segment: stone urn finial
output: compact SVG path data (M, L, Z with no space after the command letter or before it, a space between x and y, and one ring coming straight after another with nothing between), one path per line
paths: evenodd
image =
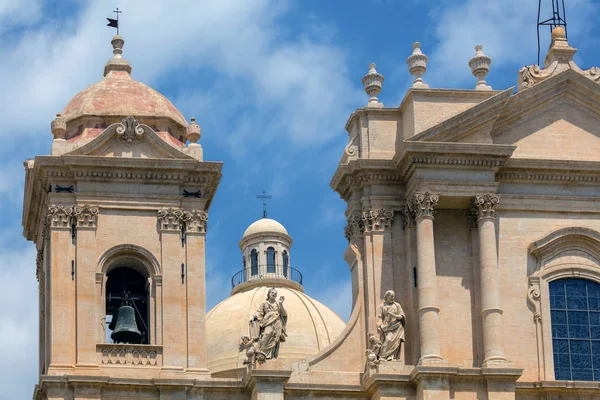
M379 102L378 98L376 96L380 93L384 79L383 75L382 75L376 71L376 63L370 63L368 73L362 78L362 82L364 86L365 91L370 97L368 101L367 107L383 107L383 104Z
M410 74L414 77L413 87L428 88L428 85L423 82L422 76L426 72L427 68L427 64L428 58L420 49L421 43L415 42L413 45L413 51L412 55L407 58L407 65L408 65Z
M186 136L189 141L193 143L195 143L200 139L201 135L201 127L196 123L196 119L192 116L190 124L187 126L186 131Z
M60 113L59 113L55 115L57 116L56 117L51 123L51 131L54 136L54 139L65 139L66 135L66 122L62 117Z
M123 49L124 43L124 38L119 35L117 35L112 38L111 43L113 47L113 51L114 59L118 59L122 58Z
M478 80L475 89L478 90L492 90L492 87L487 85L486 81L484 80L489 71L491 62L492 62L491 58L482 52L483 46L479 44L475 46L475 53L474 57L469 60L469 65L471 69L472 73Z

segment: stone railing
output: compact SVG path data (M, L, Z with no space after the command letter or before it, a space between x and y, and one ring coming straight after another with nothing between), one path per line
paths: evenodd
M162 346L135 344L96 344L97 352L100 356L100 363L104 365L112 365L155 366L162 367Z

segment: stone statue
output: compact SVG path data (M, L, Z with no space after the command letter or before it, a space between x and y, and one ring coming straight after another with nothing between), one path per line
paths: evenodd
M404 325L405 327L405 315L400 304L394 301L395 293L393 290L387 290L384 295L384 303L379 307L378 312L377 330L378 330L382 344L379 350L379 359L389 361L400 360L401 345L405 340Z
M240 346L240 352L244 348L251 352L253 360L260 362L271 359L277 359L280 342L284 342L287 335L286 331L287 313L283 305L284 297L282 296L276 302L277 292L275 288L269 289L267 299L261 303L249 324L249 338L244 342L244 337ZM249 356L248 363L252 363Z
M366 351L368 365L371 367L376 367L379 363L379 358L381 350L382 344L381 340L376 336L372 333L369 333L369 347Z

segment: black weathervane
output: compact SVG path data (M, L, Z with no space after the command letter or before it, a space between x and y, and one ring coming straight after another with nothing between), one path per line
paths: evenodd
M263 203L263 218L267 218L267 199L271 199L273 197L265 192L267 191L263 189L263 193L256 196L257 198L262 199Z
M117 36L119 33L119 14L122 13L117 7L115 11L112 12L116 13L116 19L106 18L108 21L108 22L107 26L116 28Z

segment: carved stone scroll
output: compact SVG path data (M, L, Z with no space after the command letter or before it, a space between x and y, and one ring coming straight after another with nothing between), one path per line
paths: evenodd
M116 134L124 140L129 143L142 138L144 134L144 129L133 116L129 116L125 118L115 130Z
M93 228L97 227L97 222L99 211L98 207L92 207L88 205L81 206L83 207L75 206L73 213L75 219L77 228Z
M50 228L59 228L70 229L72 224L72 220L74 209L72 206L51 205L48 208L46 215L48 224L49 224Z
M180 231L183 218L184 214L183 210L171 208L158 210L157 215L160 226L160 231Z
M207 233L207 227L208 215L205 211L195 210L193 211L184 211L183 221L185 222L185 228L186 232L197 233Z

